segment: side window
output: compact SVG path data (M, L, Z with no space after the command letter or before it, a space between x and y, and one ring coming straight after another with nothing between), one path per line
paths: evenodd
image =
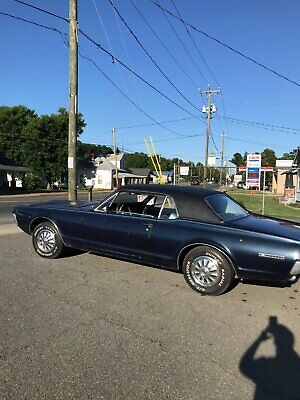
M178 211L176 205L172 197L167 196L165 200L164 204L159 217L161 219L177 219L179 216Z

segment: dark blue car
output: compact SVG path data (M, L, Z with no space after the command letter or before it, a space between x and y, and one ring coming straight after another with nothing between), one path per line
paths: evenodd
M71 248L88 251L141 263L182 271L187 282L194 290L206 295L218 295L227 291L235 278L274 281L294 281L300 274L300 224L250 213L235 201L224 193L213 190L196 187L185 187L157 185L132 185L119 189L100 203L82 202L74 204L70 203L53 203L16 207L14 213L18 226L24 231L32 236L33 246L39 255L46 258L55 258L61 256L66 248Z

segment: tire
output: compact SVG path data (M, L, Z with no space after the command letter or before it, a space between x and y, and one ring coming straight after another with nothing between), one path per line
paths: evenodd
M55 259L62 255L65 248L63 242L59 233L55 227L51 222L41 222L34 230L32 236L32 240L33 246L38 255L45 258Z
M222 253L215 249L207 246L199 246L188 252L183 261L183 272L185 280L192 289L203 295L211 295L216 296L222 294L228 290L232 283L234 278L234 271L227 259Z

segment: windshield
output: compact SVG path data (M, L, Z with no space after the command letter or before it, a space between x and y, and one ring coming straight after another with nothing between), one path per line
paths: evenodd
M247 216L248 212L236 202L226 195L219 194L217 195L213 195L206 198L206 201L213 211L224 221L228 221L239 218Z

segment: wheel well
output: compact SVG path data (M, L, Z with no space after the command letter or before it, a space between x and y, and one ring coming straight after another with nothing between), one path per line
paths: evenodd
M49 222L54 223L51 220L45 217L39 217L35 218L30 224L29 229L30 234L32 234L34 230L40 223L45 222Z
M216 246L204 243L196 243L188 245L181 250L177 258L177 266L179 271L182 271L182 267L183 261L188 252L194 248L199 247L210 247L215 249L221 252L227 259L233 269L235 276L236 274L236 270L233 262L229 255L223 250L219 248Z

